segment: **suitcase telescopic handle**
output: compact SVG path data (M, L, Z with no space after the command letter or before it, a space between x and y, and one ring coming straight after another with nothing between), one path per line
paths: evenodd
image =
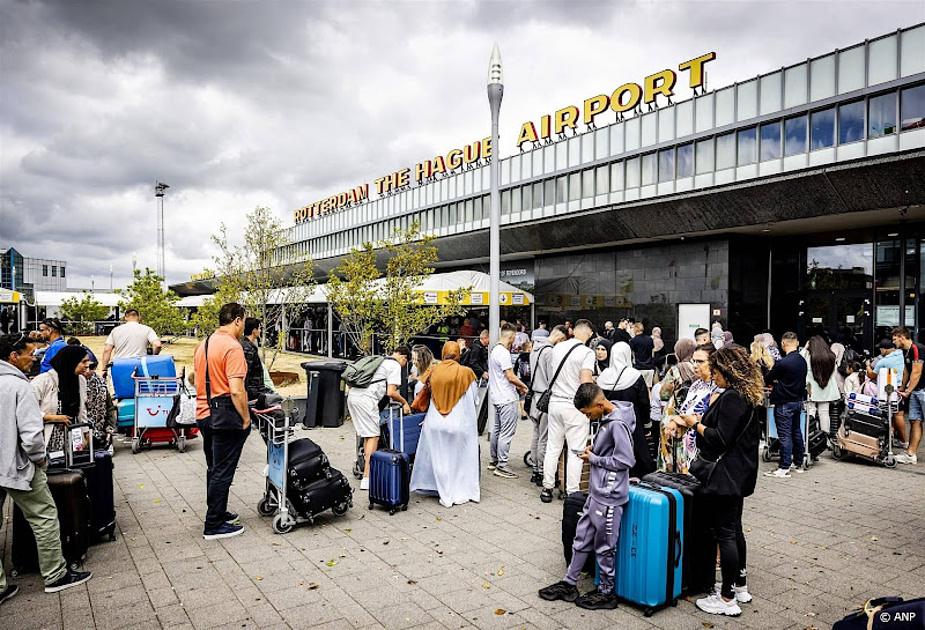
M681 535L680 531L675 531L675 545L676 549L675 554L675 559L674 566L676 567L680 566L681 559L682 555L682 548Z

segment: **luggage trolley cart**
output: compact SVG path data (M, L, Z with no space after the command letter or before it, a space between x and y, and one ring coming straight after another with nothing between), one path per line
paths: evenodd
M149 446L154 442L168 442L180 452L185 450L187 438L186 428L175 424L176 416L179 412L180 397L185 388L183 384L184 375L176 377L138 376L137 372L132 376L134 383L134 418L132 438L132 453L137 454L144 446ZM158 434L158 438L146 437L148 430L153 434ZM170 426L172 421L174 426Z
M279 534L285 534L291 531L298 521L296 511L287 497L288 473L288 451L289 437L292 432L291 419L295 404L290 397L281 403L283 415L281 420L272 414L253 412L253 416L263 423L267 441L267 477L265 494L258 504L258 513L263 516L275 515L272 522L273 532Z
M761 453L761 461L770 462L780 457L780 443L774 416L774 406L767 402L766 396L766 407L767 411L762 438L764 442ZM804 459L802 468L807 471L817 457L810 456L810 437L809 432L810 428L809 417L804 408L801 404L800 418L799 419L803 441Z
M893 449L893 417L898 411L898 395L892 383L884 386L885 394L884 399L873 399L873 408L865 409L866 405L862 402L860 406L856 407L850 404L853 400L846 400L842 421L832 445L832 454L834 459L843 460L852 456L867 460L887 468L896 468L897 462ZM873 414L879 409L879 417ZM854 414L856 408L858 413Z

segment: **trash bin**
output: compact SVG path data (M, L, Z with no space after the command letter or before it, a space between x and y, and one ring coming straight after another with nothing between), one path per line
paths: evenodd
M311 361L300 364L306 372L308 387L305 414L303 418L303 423L306 428L319 427L339 427L345 422L345 394L341 379L341 375L347 366L345 361Z

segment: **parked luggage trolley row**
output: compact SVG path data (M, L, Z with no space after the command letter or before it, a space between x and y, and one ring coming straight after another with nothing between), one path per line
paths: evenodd
M268 469L264 496L258 504L257 511L262 516L273 516L272 529L277 534L287 534L297 525L303 523L313 523L316 516L329 509L337 516L344 515L353 504L352 489L346 477L339 471L330 467L328 459L320 447L308 438L290 439L293 432L292 419L296 404L289 398L281 404L262 410L252 409L252 416L260 425L261 431L266 436Z

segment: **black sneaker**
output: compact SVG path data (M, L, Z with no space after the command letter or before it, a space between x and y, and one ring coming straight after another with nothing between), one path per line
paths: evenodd
M18 585L9 585L0 592L0 604L10 599L18 593L19 589Z
M597 590L594 590L578 597L574 602L578 607L589 610L611 610L618 608L618 601L617 596L613 593L603 593Z
M204 530L203 537L206 540L211 540L234 537L243 533L244 531L244 526L232 524L224 523L216 528Z
M544 488L540 495L540 500L544 503L551 503L553 499L552 490L550 489Z
M239 524L239 516L236 512L227 511L225 515L224 522L227 524L235 525Z
M92 572L85 572L75 571L68 569L64 576L55 582L45 586L44 593L54 593L62 591L74 586L81 584L90 580L92 576Z
M547 601L564 600L562 601L573 602L579 597L579 593L577 587L564 581L560 581L538 591L539 597Z
M535 472L531 474L530 482L534 484L540 484L541 486L542 480L542 475L537 472Z

